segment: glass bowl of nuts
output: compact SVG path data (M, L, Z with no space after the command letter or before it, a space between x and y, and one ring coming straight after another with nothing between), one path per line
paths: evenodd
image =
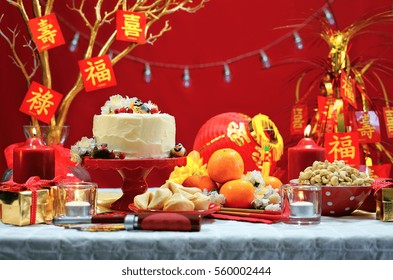
M303 184L320 185L322 189L322 216L342 216L349 215L354 211L359 208L369 195L373 189L372 186L374 179L370 178L365 172L361 172L342 161L336 161L332 162L326 161L315 161L312 166L307 167L304 171L300 172L299 178L290 180L291 183L296 184Z

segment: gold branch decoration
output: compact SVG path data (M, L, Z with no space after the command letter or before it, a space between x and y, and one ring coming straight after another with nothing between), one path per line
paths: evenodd
M18 37L19 33L16 29L8 29L11 34L11 38L7 37L5 33L0 30L0 36L3 37L9 46L11 50L12 54L10 57L13 61L13 62L21 71L26 80L28 87L31 83L31 79L33 78L39 67L39 63L38 59L37 54L33 46L33 42L31 40L26 42L22 47L26 47L30 49L33 57L33 66L30 72L26 69L26 65L24 64L17 51L16 46L16 38ZM0 18L0 23L1 21L3 16L1 17Z
M84 52L83 59L91 58L95 50L98 46L95 43L100 30L103 25L111 23L117 11L121 9L126 11L141 12L146 13L146 35L151 26L167 15L180 11L193 13L204 7L204 5L208 0L164 0L107 0L110 4L112 8L103 8L104 0L96 0L94 9L86 10L86 0L72 0L70 4L64 4L69 10L78 14L85 24L89 31L88 44ZM38 52L28 40L24 46L30 48L33 54L33 69L29 72L17 52L16 43L16 39L19 33L16 29L11 31L11 37L9 37L0 29L0 36L5 39L11 50L14 63L20 68L29 86L39 67L42 74L42 84L48 88L52 88L52 76L51 67L56 67L56 65L51 65L48 51ZM67 92L63 93L63 98L54 117L50 121L50 131L46 140L48 144L54 144L59 143L62 128L66 123L68 112L72 103L75 98L84 88L82 77L79 73L73 85ZM38 17L52 13L55 0L42 1L38 0L29 1L25 0L6 0L7 3L17 8L27 28L30 38L32 38L28 23L29 19ZM131 43L117 51L115 56L110 60L113 66L141 44L138 43ZM116 40L116 29L104 40L104 43L97 52L99 56L107 54ZM145 43L152 44L165 33L171 29L168 21L165 21L160 31L156 34L149 34ZM32 118L32 124L39 130L39 124L37 119ZM30 10L26 9L25 2L32 6L32 13L29 17ZM93 13L93 20L88 19L85 13Z

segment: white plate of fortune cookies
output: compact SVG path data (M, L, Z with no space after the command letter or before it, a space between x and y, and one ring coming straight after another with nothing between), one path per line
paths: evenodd
M171 212L206 215L219 211L222 205L211 203L210 197L204 194L199 188L185 187L179 184L169 181L154 191L148 191L142 194L135 196L134 202L129 205L129 209L134 212Z

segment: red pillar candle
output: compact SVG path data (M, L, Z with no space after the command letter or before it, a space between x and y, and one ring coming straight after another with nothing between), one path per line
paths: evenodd
M296 146L288 148L288 180L298 179L301 171L310 166L316 161L324 161L326 157L325 156L325 149L317 145L313 139L309 138L302 138Z
M55 174L55 154L53 148L45 145L41 138L35 137L31 137L21 146L14 149L13 154L13 181L17 183L25 183L30 177L34 176L38 176L42 179L50 180L54 178Z

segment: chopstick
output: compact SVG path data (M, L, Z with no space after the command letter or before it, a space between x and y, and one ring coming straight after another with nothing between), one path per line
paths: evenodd
M265 214L280 215L281 213L280 211L266 210L255 209L241 208L234 208L222 207L220 211L241 212L239 213L252 213Z
M217 213L214 213L210 215L213 216L211 217L218 219L232 220L239 221L256 222L268 224L273 224L275 221L268 219L256 218L248 217L244 217L236 215L237 216Z
M278 220L282 220L283 218L281 214L272 214L258 213L254 213L235 211L231 211L222 210L215 212L219 214L224 214L229 215L246 217L263 219Z

